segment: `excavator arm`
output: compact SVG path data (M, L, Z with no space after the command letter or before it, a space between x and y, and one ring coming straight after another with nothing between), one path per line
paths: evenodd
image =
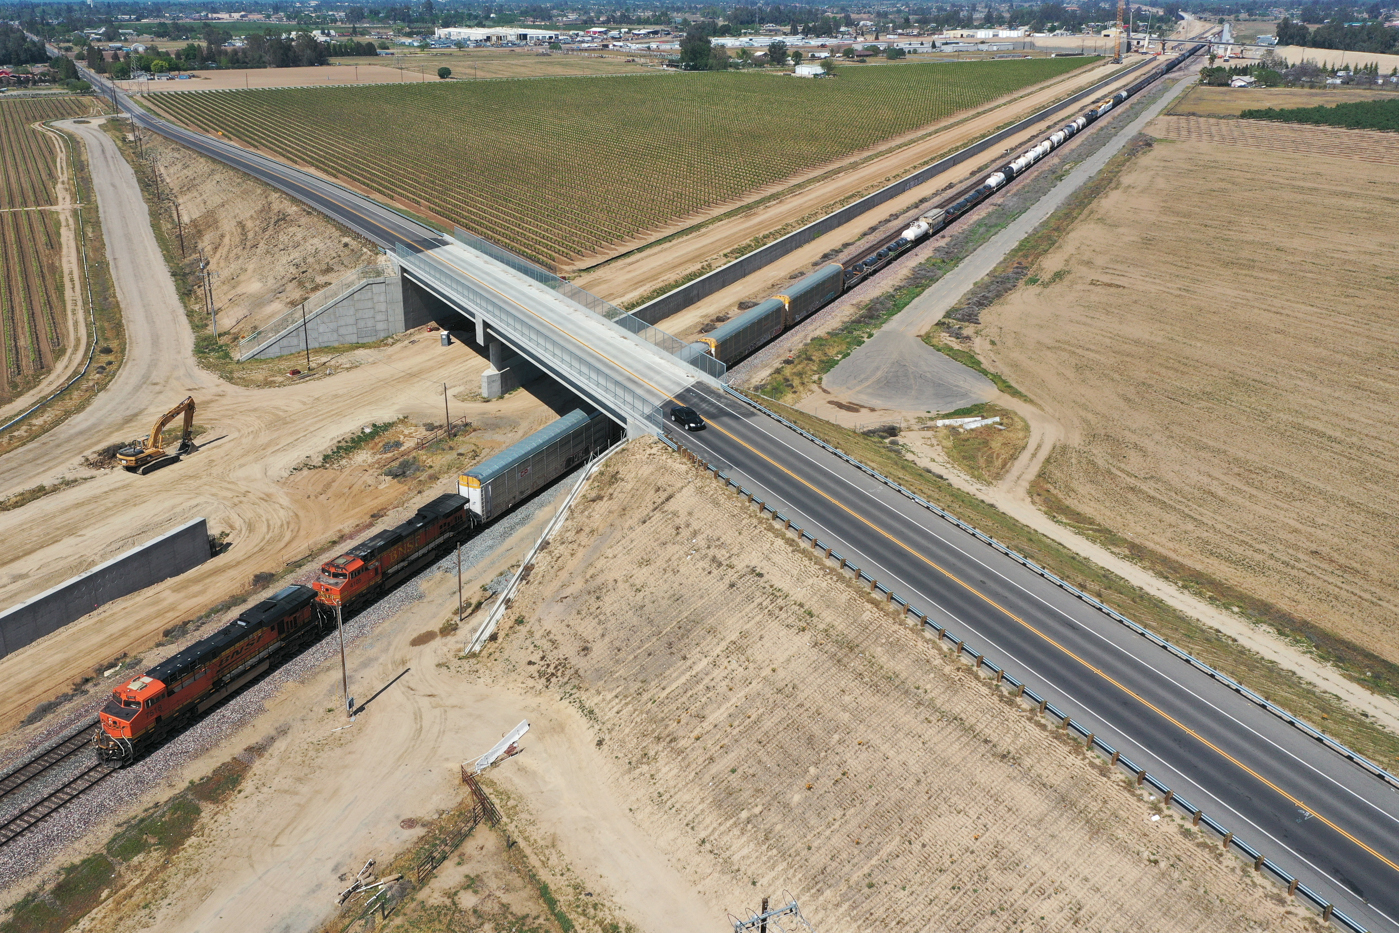
M196 407L192 397L188 397L155 422L150 434L146 439L135 441L117 451L118 462L129 471L145 474L175 461L193 449L192 436L193 420ZM168 454L162 445L162 435L165 428L182 413L184 417L180 443L174 454Z
M157 421L151 432L147 443L149 448L161 448L162 435L165 428L178 416L183 412L184 418L180 449L181 453L187 452L187 448L191 441L193 420L196 406L192 396L187 398L168 412Z

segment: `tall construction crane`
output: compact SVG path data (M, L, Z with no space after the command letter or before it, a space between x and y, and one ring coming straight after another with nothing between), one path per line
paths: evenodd
M116 457L121 466L130 472L137 472L144 475L176 462L185 454L193 451L192 433L195 403L191 395L157 420L148 437L136 440L118 449ZM181 413L184 417L181 438L178 448L170 455L162 445L162 431Z
M1119 64L1123 61L1124 55L1124 24L1126 0L1118 0L1117 9L1117 17L1116 26L1118 35L1116 54L1112 62ZM1129 41L1126 48L1130 48Z

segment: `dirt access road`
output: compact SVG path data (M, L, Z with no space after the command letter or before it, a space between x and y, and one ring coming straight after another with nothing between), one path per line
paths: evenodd
M550 421L555 413L525 390L488 404L474 393L487 362L461 344L442 349L435 339L407 336L389 347L354 351L336 361L333 372L277 389L236 388L198 367L192 355L192 333L157 245L132 171L108 136L94 124L76 126L89 146L113 275L126 317L130 356L113 383L88 409L32 444L0 459L1 494L51 481L58 476L95 477L0 515L0 532L10 543L0 582L0 604L12 605L195 517L207 518L212 533L227 533L229 551L181 577L107 605L35 644L0 660L0 671L12 685L0 702L0 728L9 725L122 651L135 655L158 639L162 631L246 589L254 573L272 572L368 524L369 517L419 493L420 483L402 484L381 474L382 464L356 460L336 469L302 469L363 425L405 419L410 432L423 423L443 421L443 383L453 393L452 415L475 423L458 464L464 467ZM115 441L144 434L155 417L189 393L199 403L198 422L207 428L198 451L175 465L142 478L117 469L96 472L80 464L82 456Z
M128 343L127 357L116 376L88 407L34 442L0 458L0 497L49 481L77 464L83 454L111 443L146 434L155 418L188 394L202 395L218 386L218 379L198 367L192 356L193 334L161 253L150 230L150 218L134 174L116 146L101 127L101 119L82 123L63 121L57 125L82 140L87 152L115 289L123 311Z

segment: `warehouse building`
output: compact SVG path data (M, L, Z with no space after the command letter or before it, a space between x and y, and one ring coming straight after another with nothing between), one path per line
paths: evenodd
M436 29L436 36L444 40L494 44L515 43L543 44L559 41L559 32L509 27L441 27Z

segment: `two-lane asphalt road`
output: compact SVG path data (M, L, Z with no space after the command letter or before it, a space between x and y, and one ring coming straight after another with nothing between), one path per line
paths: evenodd
M710 428L676 438L753 490L941 626L945 626L1217 821L1366 927L1399 929L1399 858L1399 793L1372 775L1190 665L737 398L694 387L679 398L705 416Z
M1132 759L1364 927L1399 930L1399 791L1179 659L734 397L695 385L677 396L711 421L707 431L685 436L689 445L742 480L919 609L928 612L1027 685ZM136 122L272 184L383 245L430 249L443 243L438 233L324 179L136 111Z

